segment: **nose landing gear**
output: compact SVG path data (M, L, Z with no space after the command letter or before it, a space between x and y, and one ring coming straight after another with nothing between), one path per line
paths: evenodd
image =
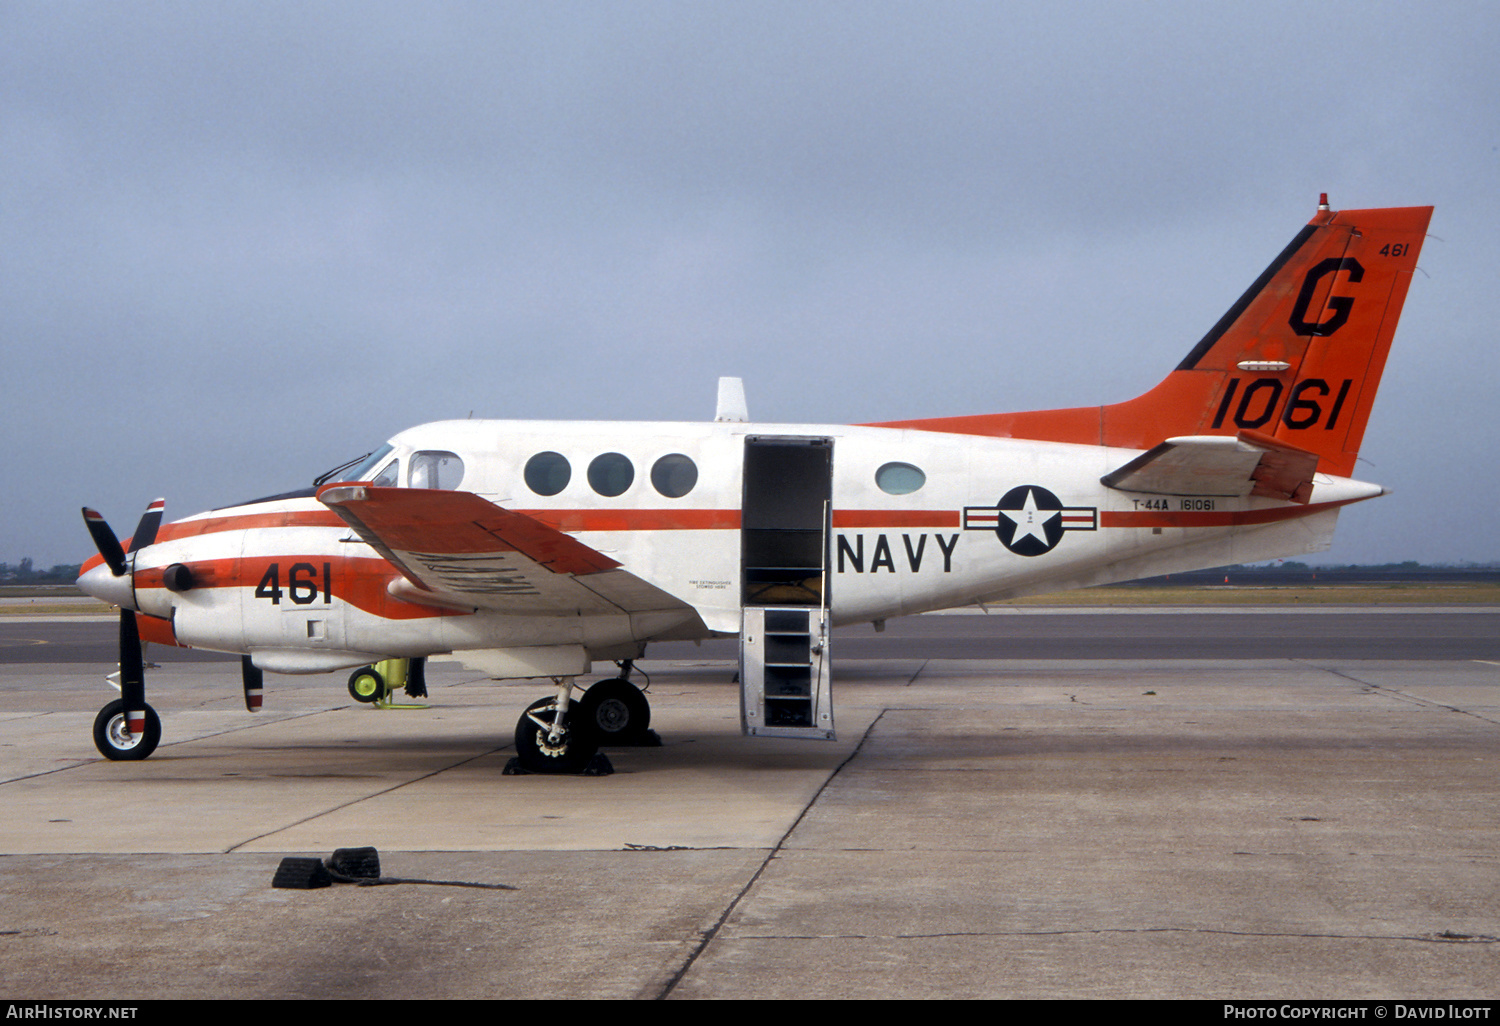
M131 761L144 759L153 753L160 741L161 727L159 719L152 707L142 704L144 718L139 728L132 730L127 721L124 700L115 700L102 708L96 718L93 728L93 738L99 752L112 761Z

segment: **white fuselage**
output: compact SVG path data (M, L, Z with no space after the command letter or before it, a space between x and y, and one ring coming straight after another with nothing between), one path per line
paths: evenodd
M738 633L742 612L740 516L747 437L830 438L833 453L825 599L834 623L856 623L1010 597L1313 551L1326 547L1340 506L1381 493L1375 485L1318 475L1308 504L1251 497L1148 495L1104 487L1099 478L1139 453L1103 447L872 427L727 423L510 422L465 420L426 424L397 434L388 455L371 471L402 487L412 484L413 454L439 452L461 460L459 489L556 527L692 609L692 614L631 615L606 609L579 609L568 615L432 607L400 599L399 573L315 497L296 497L221 509L163 526L155 543L135 554L133 597L117 602L171 621L179 644L253 655L265 669L311 673L386 657L565 644L584 646L592 658L627 658L649 640ZM546 496L528 486L524 468L539 453L558 453L570 469L565 486ZM652 480L657 460L687 456L698 475L685 494L665 494ZM629 484L616 495L600 494L588 469L603 454L617 454L630 464ZM160 571L175 563L193 568L194 586L178 592L161 586ZM86 572L81 584L106 590L108 570ZM605 490L618 490L624 463L611 457L614 476Z

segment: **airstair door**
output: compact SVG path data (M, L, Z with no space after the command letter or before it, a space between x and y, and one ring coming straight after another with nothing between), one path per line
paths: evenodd
M741 602L743 607L740 664L743 731L750 736L835 738L828 656L828 563L832 486L832 438L752 436L746 438L743 476Z

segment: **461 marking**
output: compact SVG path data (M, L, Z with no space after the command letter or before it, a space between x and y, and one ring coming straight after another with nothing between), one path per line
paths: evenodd
M254 592L255 597L270 600L273 605L280 605L283 595L296 605L310 605L318 599L320 592L317 567L313 563L301 562L291 565L287 575L287 585L285 590L281 587L280 566L276 561L269 565ZM325 561L321 567L321 592L324 605L331 604L331 564Z

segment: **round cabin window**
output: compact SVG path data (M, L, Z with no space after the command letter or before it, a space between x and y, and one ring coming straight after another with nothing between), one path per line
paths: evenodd
M669 454L658 459L652 467L651 480L657 491L664 496L674 498L685 496L695 487L698 477L698 470L692 459L682 454Z
M524 480L528 487L538 495L551 496L560 493L569 483L571 476L571 467L567 459L559 453L549 451L536 454L527 461L524 470Z
M875 480L881 490L892 495L904 495L913 493L924 486L926 478L925 473L917 467L905 463L891 462L883 465L876 471Z
M621 454L612 452L599 455L590 463L587 473L588 482L595 491L604 496L611 497L621 495L630 487L634 478L634 468L629 459Z

